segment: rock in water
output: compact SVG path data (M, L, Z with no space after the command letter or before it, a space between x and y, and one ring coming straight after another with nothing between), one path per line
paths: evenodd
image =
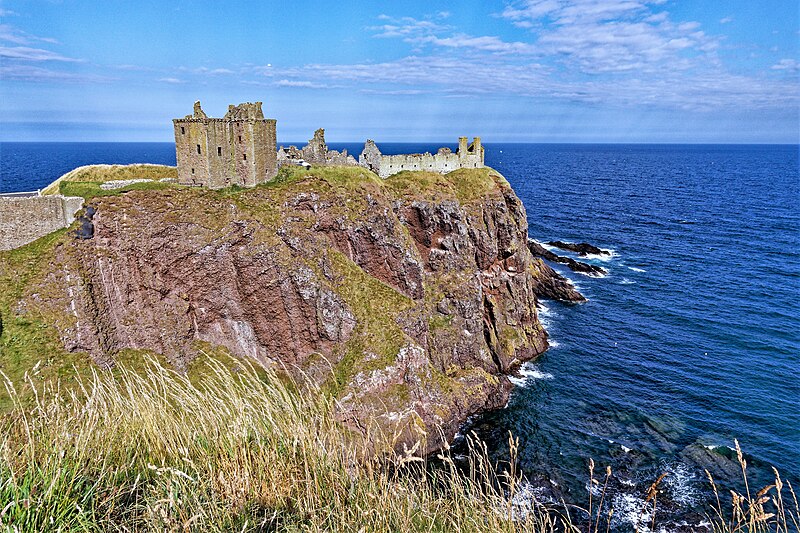
M177 369L186 369L201 350L214 346L316 382L339 399L340 419L355 429L385 435L397 447L423 439L422 453L439 448L469 415L506 405L511 387L508 374L547 349L547 336L536 316L536 294L577 298L543 263L534 260L528 248L526 210L505 179L491 169L461 169L445 176L427 172L401 173L384 181L362 168L331 168L296 171L288 167L276 183L234 193L187 188L132 192L91 199L93 238L83 240L66 237L55 247L53 263L26 295L30 304L18 307L58 317L55 324L66 351L89 353L98 363L111 364L120 349L143 350L163 354ZM47 300L36 299L35 292L50 294Z
M561 241L549 241L547 244L561 249L571 251L576 253L580 256L584 257L591 254L596 255L612 255L607 251L585 242L579 243L569 243Z
M607 271L601 267L578 261L568 257L558 255L548 250L535 240L529 239L527 244L529 249L534 256L538 256L550 261L564 264L574 272L582 273L593 276L601 276L607 274Z

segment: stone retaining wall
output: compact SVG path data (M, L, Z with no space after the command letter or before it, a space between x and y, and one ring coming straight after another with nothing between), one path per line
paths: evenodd
M29 243L52 232L70 225L75 219L75 214L82 208L84 199L80 197L46 196L36 196L34 197L0 197L0 251L14 249Z

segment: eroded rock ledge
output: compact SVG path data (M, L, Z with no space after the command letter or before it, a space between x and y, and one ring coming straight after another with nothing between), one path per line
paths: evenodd
M37 287L31 287L18 308L32 316L59 316L55 323L66 351L88 353L98 364L113 365L118 352L134 350L162 354L177 368L186 369L202 350L220 349L282 369L298 378L313 380L339 399L341 419L360 431L380 430L396 446L414 441L426 430L426 452L438 448L469 415L506 404L511 386L506 375L547 349L547 336L536 315L536 295L576 300L559 276L528 250L526 210L504 178L490 168L460 170L445 176L422 172L402 173L384 181L362 168L286 169L276 183L236 192L184 189L137 191L90 200L92 234L65 236L58 245L52 266Z

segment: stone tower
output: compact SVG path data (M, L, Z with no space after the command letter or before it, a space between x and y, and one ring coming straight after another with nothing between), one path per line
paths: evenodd
M230 105L224 118L209 118L202 109L199 101L194 103L194 113L181 119L173 119L179 183L201 185L213 188L222 188L234 185L250 187L272 179L277 174L276 133L276 120L264 118L260 102Z

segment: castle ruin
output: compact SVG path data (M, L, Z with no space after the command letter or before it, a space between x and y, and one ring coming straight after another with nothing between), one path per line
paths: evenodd
M484 168L484 149L478 136L469 145L467 137L460 137L456 154L448 148L440 148L436 153L389 155L382 154L373 140L367 140L358 160L344 151L329 150L324 138L324 129L318 129L305 147L299 149L295 146L276 148L276 119L264 119L261 102L230 105L224 118L209 118L202 109L199 101L194 104L194 114L173 120L179 183L189 185L201 185L213 188L222 188L234 185L250 187L273 179L282 165L327 166L362 166L385 178L405 170L445 173L462 168Z
M263 102L243 103L237 106L229 105L227 114L222 118L209 118L202 109L199 101L194 104L194 114L173 120L179 183L190 185L201 185L213 188L222 188L234 185L249 187L272 179L277 174L276 119L265 119L261 107Z
M328 149L324 136L324 129L320 128L315 131L313 138L309 140L307 145L301 149L292 145L285 149L282 145L278 150L278 167L282 166L286 164L298 164L299 161L303 161L311 165L324 166L358 166L359 162L345 150L341 152Z

